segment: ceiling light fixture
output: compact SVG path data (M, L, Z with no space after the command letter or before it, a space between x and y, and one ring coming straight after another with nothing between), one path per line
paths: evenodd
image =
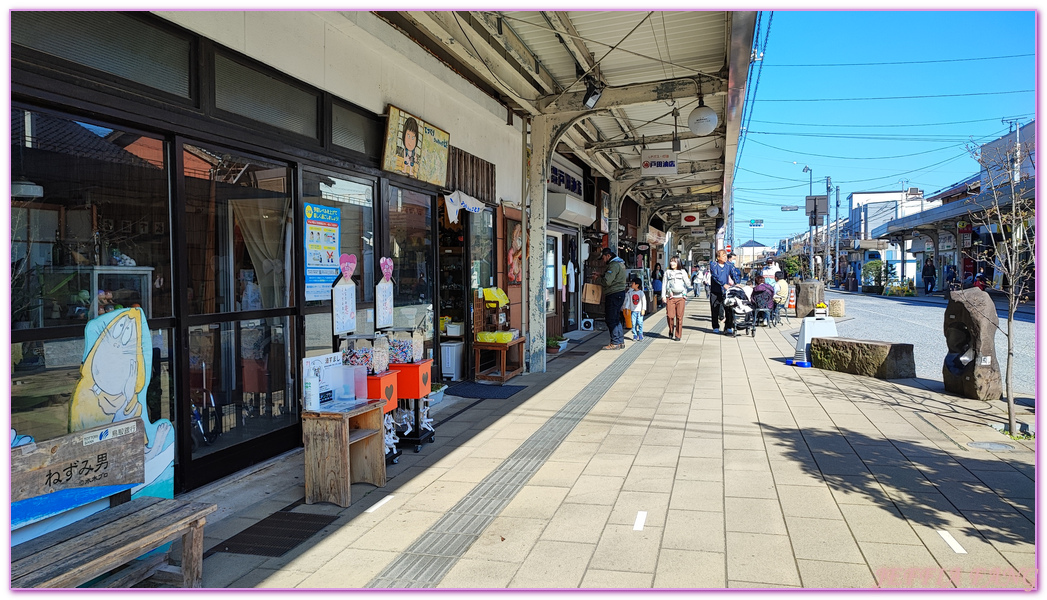
M603 87L597 83L591 80L586 80L586 92L583 98L583 105L589 109L593 109L596 104L602 95Z
M715 129L718 123L718 117L715 111L704 104L704 97L701 91L701 84L699 81L699 106L692 111L688 117L688 127L695 135L702 136L711 134Z

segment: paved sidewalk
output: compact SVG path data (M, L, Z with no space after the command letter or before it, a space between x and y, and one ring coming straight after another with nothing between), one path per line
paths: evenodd
M645 322L646 342L627 341L626 351L594 351L607 340L604 332L579 345L592 355L557 358L548 372L513 379L528 388L506 400L446 402L436 408L437 441L389 466L387 486L353 485L353 506L302 505L302 451L274 459L253 474L217 483L185 496L221 505L205 530L204 584L208 587L362 588L367 587L521 588L1028 587L1034 586L1034 443L1013 441L988 426L1004 420L1003 406L942 395L939 383L922 380L886 381L784 365L793 345L783 330L759 329L755 338L711 335L707 300L688 300L683 342L665 338L664 313ZM220 542L278 510L336 516L329 526L280 558L222 552ZM966 445L984 441L1010 443L1014 451L993 453Z

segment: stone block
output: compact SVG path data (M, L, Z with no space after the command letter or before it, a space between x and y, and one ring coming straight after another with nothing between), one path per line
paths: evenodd
M825 301L825 293L824 284L820 281L804 281L797 284L796 289L796 301L795 316L799 318L814 316L814 309L815 305Z
M943 326L948 352L945 357L942 371L944 387L947 391L966 397L984 401L997 400L1002 396L1002 381L1000 367L995 350L995 336L999 323L995 305L988 293L977 288L951 291L945 313Z
M912 344L886 342L871 340L860 340L844 338L812 338L810 348L810 358L813 367L885 379L916 378L915 363Z
M829 301L828 306L828 315L835 318L840 318L845 316L845 301L842 299L834 299Z

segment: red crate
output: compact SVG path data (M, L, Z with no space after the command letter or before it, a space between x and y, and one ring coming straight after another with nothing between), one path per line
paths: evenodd
M367 377L367 399L379 399L385 401L383 412L387 413L397 408L398 402L398 392L397 387L398 371L394 370L388 370L384 372L376 375L371 375Z
M415 363L390 363L390 368L399 371L397 379L397 390L400 398L413 399L420 399L425 397L431 392L433 359L428 359Z

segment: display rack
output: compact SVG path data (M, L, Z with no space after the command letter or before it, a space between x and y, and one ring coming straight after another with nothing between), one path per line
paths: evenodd
M496 381L503 384L508 380L523 372L523 337L519 337L508 342L473 342L475 372L474 378L479 381ZM474 331L499 332L510 331L510 305L499 306L498 302L485 300L481 292L474 300ZM480 359L482 351L490 351L498 354L494 366L483 370ZM506 355L512 349L516 349L517 360L509 362Z
M410 432L396 431L399 438L398 448L414 447L414 452L420 452L423 443L432 443L435 439L435 432L429 422L428 407L428 389L431 384L430 380L433 363L433 359L426 359L417 363L402 363L390 364L390 368L395 368L399 373L399 386L401 391L399 399L401 409L410 412L412 418Z

